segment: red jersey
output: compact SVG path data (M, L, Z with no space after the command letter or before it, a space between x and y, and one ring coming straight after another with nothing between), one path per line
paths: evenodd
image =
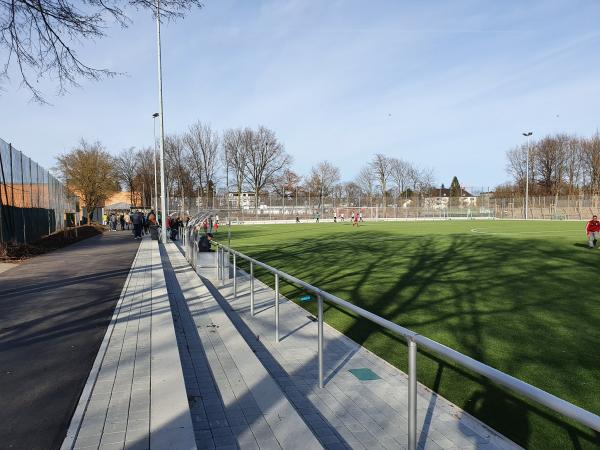
M586 233L596 232L600 232L600 221L596 220L590 220L587 224L586 229Z
M359 216L357 213L354 217L354 221L357 222L358 222Z

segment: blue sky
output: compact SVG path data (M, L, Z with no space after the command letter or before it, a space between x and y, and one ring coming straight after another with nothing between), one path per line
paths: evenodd
M558 131L590 136L600 125L600 3L596 1L395 1L205 0L205 7L182 20L163 26L165 125L167 133L183 132L195 120L207 122L220 130L231 127L264 125L274 130L294 159L294 169L303 175L318 161L327 160L339 166L346 181L352 178L376 151L434 169L437 181L447 185L455 174L464 186L493 186L506 180L504 151L522 142L521 131L532 130L537 137ZM54 156L73 147L81 137L102 142L113 154L125 148L151 146L153 127L151 114L157 110L155 44L155 26L149 13L131 10L133 23L128 29L110 28L106 39L85 45L79 53L89 64L125 73L115 78L96 82L86 81L63 97L53 96L52 79L40 82L52 107L29 102L30 94L16 83L4 84L0 97L0 136L48 168L54 164Z

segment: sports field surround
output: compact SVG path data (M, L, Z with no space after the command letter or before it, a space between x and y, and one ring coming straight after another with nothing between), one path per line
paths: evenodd
M597 350L600 344L600 249L587 249L585 222L447 220L414 222L364 222L356 229L350 222L271 225L233 226L231 247L394 322L439 342L595 413L600 413L600 360ZM419 380L524 447L533 449L600 448L600 437L593 432L487 382L480 377L426 352L419 352L418 363ZM325 321L399 368L406 370L407 352L402 339L340 308L325 304ZM282 281L281 294L296 301L305 293ZM272 275L257 268L254 274L272 284ZM298 302L314 314L317 308L313 300ZM226 230L219 230L218 239L223 237Z

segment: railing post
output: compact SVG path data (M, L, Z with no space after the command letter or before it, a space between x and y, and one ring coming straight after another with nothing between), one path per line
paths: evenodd
M230 251L231 250L227 249L226 264L226 278L228 281L231 277L230 272Z
M279 287L279 276L276 272L275 277L275 341L279 343Z
M219 247L217 246L215 258L216 260L216 276L218 280L220 276L220 270L219 251Z
M224 248L221 247L221 285L224 285L225 283L225 253Z
M237 267L236 258L236 254L237 253L233 252L233 298L236 299L237 297L237 280L236 273Z
M416 441L417 431L417 370L416 363L417 347L415 342L411 337L408 342L408 377L409 375L408 386L408 450L416 450L417 440Z
M218 268L219 268L218 275L218 279L221 280L222 278L222 268L221 251L221 247L219 244L217 248L217 252Z
M318 376L319 388L323 388L323 372L324 374L323 365L323 300L320 294L317 296L318 302Z
M254 264L251 260L250 265L250 310L251 316L254 316Z

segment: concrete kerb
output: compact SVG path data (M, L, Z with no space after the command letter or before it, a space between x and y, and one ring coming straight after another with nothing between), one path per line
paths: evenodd
M92 368L84 386L80 399L72 417L64 440L61 446L61 450L69 450L73 448L87 409L91 395L95 385L115 326L123 301L128 289L132 275L133 269L136 265L141 249L141 244L137 251L131 266L130 271L123 286L121 293L104 337L93 364Z

